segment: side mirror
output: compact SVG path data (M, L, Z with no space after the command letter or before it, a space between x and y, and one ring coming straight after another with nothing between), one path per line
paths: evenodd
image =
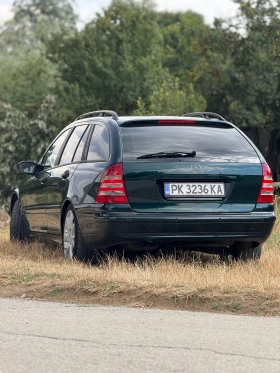
M23 161L18 164L19 171L22 173L34 175L38 169L38 164L34 162L30 161Z

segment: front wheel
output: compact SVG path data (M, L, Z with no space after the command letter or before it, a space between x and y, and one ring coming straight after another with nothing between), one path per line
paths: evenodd
M12 210L10 224L10 240L13 241L27 241L29 238L29 225L26 216L22 213L21 208L20 201L16 200Z
M88 262L90 258L89 251L87 247L84 242L84 241L78 222L73 206L70 204L66 211L64 219L63 230L63 241L64 257L68 260L77 259L80 261Z

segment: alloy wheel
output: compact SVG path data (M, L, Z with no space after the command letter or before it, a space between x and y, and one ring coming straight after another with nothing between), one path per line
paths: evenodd
M75 232L76 228L75 223L75 218L73 212L69 209L66 215L64 226L63 239L64 255L66 259L71 260L74 258L75 237Z

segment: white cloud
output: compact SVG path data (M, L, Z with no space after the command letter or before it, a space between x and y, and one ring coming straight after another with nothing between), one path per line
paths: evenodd
M0 26L4 24L7 21L12 18L13 15L11 9L11 5L7 4L0 4Z
M212 23L215 18L228 18L232 17L236 14L238 7L232 0L177 0L173 1L167 0L156 0L158 10L162 11L166 10L171 11L186 11L190 9L203 15L207 23ZM80 18L83 23L87 22L93 18L96 12L100 12L102 7L105 8L112 2L109 0L76 0L76 10L79 14Z
M76 3L75 8L76 13L78 13L80 21L84 24L88 22L94 18L96 13L99 12L104 8L108 7L111 2L111 0L76 0L75 3Z
M166 10L171 11L186 11L190 9L203 15L207 23L212 23L215 18L230 18L236 14L238 7L232 0L176 0L172 1L168 0L156 0L157 8L162 11ZM96 12L100 12L102 8L106 8L111 2L111 0L75 0L76 5L75 9L79 16L83 24L94 18ZM12 17L11 6L12 8L12 0L0 0L0 25Z
M207 23L212 23L215 18L229 18L234 16L237 12L238 6L231 0L176 0L172 2L169 0L157 0L158 9L162 11L164 10L173 11L181 11L192 10L203 15Z

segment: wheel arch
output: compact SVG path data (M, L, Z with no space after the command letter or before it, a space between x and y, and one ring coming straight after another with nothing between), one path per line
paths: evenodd
M61 210L60 224L61 226L61 232L63 232L64 218L66 211L70 204L71 205L73 206L73 202L72 204L71 200L67 199L68 200L65 200Z
M16 201L19 200L19 192L17 188L13 193L11 199L9 211L9 214L11 217L12 211Z

